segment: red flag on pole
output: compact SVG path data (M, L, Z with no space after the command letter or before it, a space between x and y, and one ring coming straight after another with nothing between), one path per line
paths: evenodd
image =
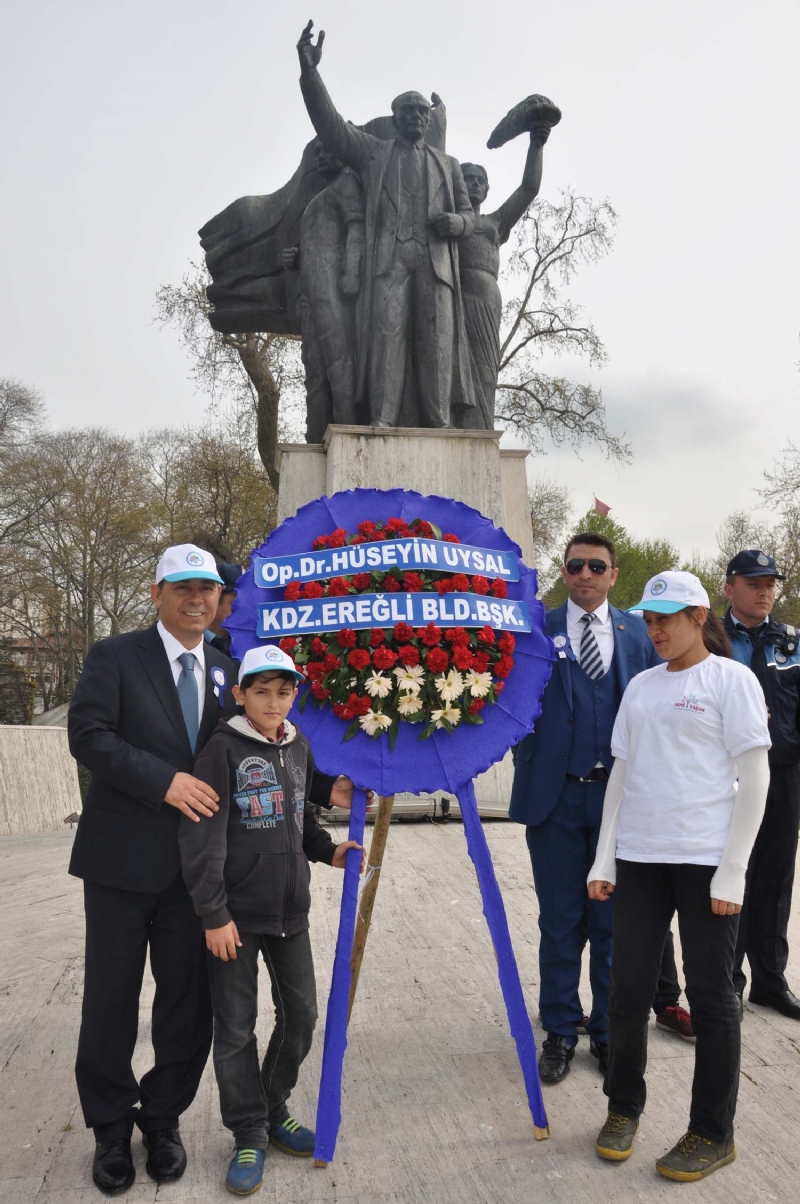
M596 496L594 499L594 507L597 514L606 516L610 513L611 507L602 502L597 497Z

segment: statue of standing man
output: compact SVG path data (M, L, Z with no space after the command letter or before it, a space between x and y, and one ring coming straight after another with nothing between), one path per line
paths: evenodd
M474 425L464 417L475 403L460 284L458 240L473 233L475 217L458 161L425 143L432 107L420 93L406 92L391 102L396 138L386 142L348 124L336 110L317 70L325 33L321 31L315 46L309 22L298 43L303 98L317 134L328 151L361 175L365 198L365 249L356 338L358 364L357 403L366 405L372 425L391 427L400 425L401 410L410 398L420 426L439 427Z

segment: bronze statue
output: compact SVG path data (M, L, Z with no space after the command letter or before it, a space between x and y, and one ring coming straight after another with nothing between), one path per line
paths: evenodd
M419 426L450 427L452 410L475 407L461 299L457 241L473 231L474 216L458 161L433 149L424 139L430 122L431 104L417 92L406 92L391 102L397 136L387 142L350 126L336 111L317 70L325 33L313 44L310 21L298 42L303 98L319 138L330 152L361 175L366 205L364 276L359 303L358 341L359 363L357 402L367 402L370 423L379 426L398 426L407 384L413 389Z
M482 214L481 207L489 191L488 173L482 165L462 162L461 168L476 218L473 232L459 243L461 284L476 406L465 414L464 426L493 430L495 397L500 359L500 328L502 313L502 298L498 283L500 248L538 194L542 176L543 147L550 133L550 124L540 117L530 128L530 142L521 184L499 208L490 214Z

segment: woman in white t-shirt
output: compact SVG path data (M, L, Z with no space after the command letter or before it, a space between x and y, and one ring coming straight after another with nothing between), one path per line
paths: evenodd
M678 914L688 998L696 1037L694 1079L688 1132L655 1164L658 1172L674 1180L697 1180L734 1160L733 1123L739 1081L740 1019L732 978L738 921L744 894L746 865L762 819L769 780L767 710L761 686L751 671L731 658L726 636L700 581L691 573L665 571L649 581L639 604L655 649L665 662L634 677L624 693L611 740L615 760L607 788L597 852L587 885L591 899L606 899L614 892L608 1071L603 1085L610 1111L595 1145L600 1157L619 1162L630 1157L639 1117L644 1108L648 1020L664 942L675 910Z

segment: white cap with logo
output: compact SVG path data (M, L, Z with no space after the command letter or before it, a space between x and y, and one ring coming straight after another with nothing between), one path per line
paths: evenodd
M305 676L297 667L291 657L276 645L271 643L250 649L246 652L239 669L238 682L240 686L244 678L257 673L268 672L291 673L299 683L305 681Z
M166 548L157 565L155 579L158 584L163 581L174 582L192 579L206 579L225 584L217 571L214 556L193 544L181 544Z
M692 606L703 606L710 609L710 601L707 591L697 576L687 571L664 571L648 581L644 588L642 600L627 610L632 611L647 611L670 614Z

